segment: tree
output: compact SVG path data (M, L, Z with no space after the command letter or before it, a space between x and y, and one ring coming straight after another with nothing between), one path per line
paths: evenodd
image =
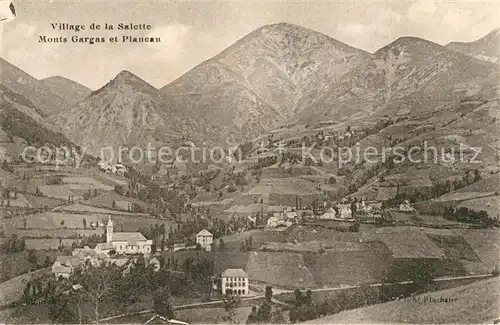
M157 314L168 319L172 319L174 315L172 306L170 300L170 296L169 292L166 288L163 288L159 289L154 292L153 303L153 308Z
M67 295L65 295L59 292L57 292L50 295L47 302L48 316L50 320L54 323L76 323L80 320L77 319L75 314L71 311L70 306L70 300Z
M296 306L300 306L303 302L303 298L302 293L300 290L301 289L295 289L294 293L295 299L295 304Z
M166 238L162 237L160 243L160 251L163 252L165 247L165 239Z
M232 290L228 289L223 297L224 308L225 310L228 314L226 318L226 321L231 323L235 323L236 309L240 303L240 299L239 296L233 293Z
M221 238L219 241L219 250L223 251L225 248L225 243L223 239Z
M481 179L481 176L478 169L474 169L474 182L475 182Z
M273 294L273 290L272 286L266 286L265 289L265 295L266 301L271 302Z
M247 319L247 324L257 323L257 315L258 311L256 306L252 306L252 310Z
M77 283L81 285L80 295L81 294L80 299L85 300L92 306L93 314L91 318L99 325L100 313L100 309L107 299L111 299L121 292L131 293L129 291L118 285L122 276L124 268L112 264L110 265L99 267L93 267L88 264L85 272L75 279Z
M251 235L248 239L247 244L247 250L252 250L253 246L253 239Z
M36 252L34 250L30 250L28 253L27 260L30 265L32 265L35 269L37 266L37 259Z

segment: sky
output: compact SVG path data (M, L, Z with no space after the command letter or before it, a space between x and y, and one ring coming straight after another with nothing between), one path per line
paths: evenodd
M500 26L500 1L435 1L431 0L405 1L293 1L288 0L260 1L167 1L125 0L103 1L81 0L77 1L61 0L13 0L18 18L0 25L0 56L35 77L64 76L95 90L102 86L123 70L128 70L159 88L174 80L203 61L210 58L252 31L267 24L286 22L295 24L315 30L355 47L372 52L403 36L419 37L444 45L452 41L474 41ZM54 37L63 36L119 36L124 34L135 36L159 36L163 41L159 44L106 43L93 45L74 43L38 43L40 36ZM88 24L117 23L150 24L153 30L132 32L108 31L61 32L52 30L52 23Z

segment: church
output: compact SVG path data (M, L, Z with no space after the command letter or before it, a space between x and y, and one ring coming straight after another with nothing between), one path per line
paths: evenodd
M151 253L152 240L147 240L141 233L137 232L120 232L114 233L113 228L113 223L110 216L107 224L106 233L106 242L108 245L111 244L115 251L119 254L147 254Z

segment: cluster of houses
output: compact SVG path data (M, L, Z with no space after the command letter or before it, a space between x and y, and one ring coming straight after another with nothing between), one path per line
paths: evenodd
M93 266L101 265L104 263L113 263L121 266L127 264L129 260L125 255L130 255L143 254L147 263L154 265L154 269L159 269L160 261L155 258L150 258L152 241L147 239L139 232L120 232L114 233L113 221L109 218L106 228L106 243L98 243L94 249L87 247L73 249L71 256L58 256L52 267L52 271L57 278L61 277L68 278L75 273L75 271L83 268L88 263Z
M374 220L382 217L381 212L382 207L381 202L375 201L366 201L363 199L353 204L344 202L337 203L330 207L323 213L315 218L322 220L333 220L354 222L361 215L363 220ZM272 216L267 220L267 228L288 227L299 222L305 211L296 211L290 207L284 207L283 211L278 212L274 212ZM410 201L406 200L400 204L398 210L402 212L413 212L416 210L411 206Z
M56 278L69 278L78 271L84 272L87 266L97 266L110 264L114 264L120 266L128 265L127 272L133 264L137 262L137 255L142 253L147 266L152 266L155 271L159 271L161 267L159 259L151 255L151 249L152 241L147 239L141 234L137 232L120 232L114 233L112 220L109 218L107 225L106 243L98 243L93 250L88 246L73 249L71 256L58 256L52 267L52 272ZM249 278L247 273L242 269L237 269L229 268L220 275L220 289L222 294L227 294L230 289L233 294L245 296L249 294ZM210 251L213 243L213 234L204 229L196 235L196 243L200 245L203 250Z
M299 222L299 215L297 211L293 211L291 207L284 207L284 209L283 210L278 212L274 212L272 216L267 220L267 225L266 225L268 228L287 227Z
M127 170L126 166L121 163L109 163L105 161L99 161L98 166L99 170L108 173L117 174L123 176L127 171Z

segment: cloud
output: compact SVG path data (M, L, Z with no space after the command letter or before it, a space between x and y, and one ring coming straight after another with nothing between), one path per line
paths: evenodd
M169 25L157 27L150 31L147 36L152 37L161 37L161 43L148 43L150 48L156 49L156 53L152 55L155 57L160 57L165 60L176 62L180 60L185 50L185 39L191 30L191 26L182 24L175 23Z
M129 46L126 56L116 57L110 69L116 71L129 68L132 72L137 71L139 76L152 84L156 87L161 87L171 81L185 72L186 59L188 55L187 44L188 39L193 37L192 32L192 27L189 25L177 23L165 25L159 25L143 35L149 37L161 37L161 43L148 43L143 46L138 46L131 50Z
M375 15L369 23L364 23L356 22L344 24L339 24L336 29L336 34L339 38L347 40L348 44L358 47L365 50L372 51L376 50L382 44L386 44L393 40L392 33L401 23L402 19L402 15L389 9L379 9Z
M410 5L407 12L407 17L411 20L415 22L424 23L429 21L433 19L437 8L434 2L429 0L418 0Z
M469 22L472 14L472 10L468 9L456 8L455 10L446 12L443 17L442 19L443 23L455 29L460 29L469 28L468 24L465 24L465 22Z

